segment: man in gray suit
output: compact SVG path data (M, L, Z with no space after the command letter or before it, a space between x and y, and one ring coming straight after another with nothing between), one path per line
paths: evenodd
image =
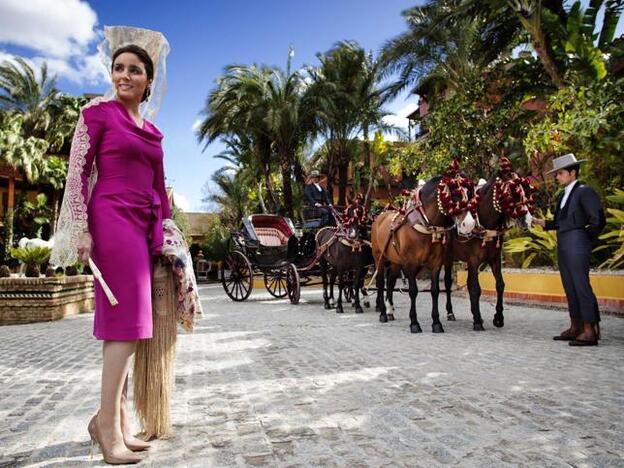
M578 160L572 153L553 159L553 169L546 174L556 174L557 182L565 188L558 200L553 221L533 218L533 222L549 230L557 230L557 249L560 274L568 302L571 323L569 328L553 339L559 341L569 341L570 346L596 346L600 337L599 325L600 317L597 301L589 281L589 264L592 245L606 224L603 208L597 193L589 187L581 184L577 181L580 171L580 164L586 160Z

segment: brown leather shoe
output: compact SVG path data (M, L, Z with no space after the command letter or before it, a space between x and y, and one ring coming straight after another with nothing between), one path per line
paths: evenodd
M575 339L569 342L569 346L597 346L599 341L595 340L587 340Z
M584 322L583 327L583 332L574 339L569 342L569 346L594 346L598 345L598 336L596 332L595 324Z
M568 329L564 331L559 335L553 337L553 340L558 341L569 341L574 340L577 336L581 334L581 331L577 329Z

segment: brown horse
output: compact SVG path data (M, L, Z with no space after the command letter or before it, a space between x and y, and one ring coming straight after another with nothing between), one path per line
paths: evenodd
M445 279L447 320L455 321L451 302L452 268L453 259L468 262L468 277L467 281L473 318L473 330L478 331L484 330L479 304L481 290L478 279L478 269L484 262L490 266L496 282L497 298L493 325L500 328L504 326L503 305L504 284L501 268L502 258L501 254L505 231L515 223L522 229L527 229L531 224L530 208L534 203L534 189L527 179L521 177L511 169L511 163L505 157L501 161L501 170L487 181L488 182L477 190L477 210L476 215L477 225L470 235L464 236L453 233L445 259Z
M411 304L410 311L410 329L412 333L423 332L417 320L415 301L418 293L416 276L423 266L427 266L431 269L432 277L431 293L433 302L432 313L432 329L435 334L444 331L439 319L438 304L440 271L444 258L445 242L448 231L457 228L463 234L469 234L474 227L475 223L470 211L473 201L473 184L471 180L460 175L458 165L455 161L444 176L433 178L415 191L404 212L393 210L387 211L378 216L372 226L371 239L376 268L377 308L380 312L380 322L388 322L384 297L384 261L388 260L393 276L402 269L408 280Z
M359 295L368 266L373 264L370 244L367 238L368 234L367 215L365 211L353 210L349 207L345 216L340 219L337 227L324 227L316 235L318 251L322 253L319 261L323 283L324 309L332 308L330 301L333 297L333 285L336 277L338 280L338 299L336 305L336 313L343 313L342 299L347 280L351 283L351 289L356 313L362 313L363 309L360 304Z

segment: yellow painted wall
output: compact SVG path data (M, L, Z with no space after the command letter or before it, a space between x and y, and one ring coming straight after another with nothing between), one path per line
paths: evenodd
M539 273L503 272L505 284L505 290L509 292L542 294L547 295L565 295L560 277L559 272L547 273ZM619 275L597 274L592 273L590 276L590 282L597 297L607 299L624 299L624 275ZM489 271L479 273L479 284L483 290L495 290L495 282L493 274ZM467 277L467 271L459 271L457 275L457 282L460 287L466 285Z

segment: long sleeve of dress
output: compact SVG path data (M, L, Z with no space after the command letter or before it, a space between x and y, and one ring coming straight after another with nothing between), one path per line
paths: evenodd
M158 164L155 171L154 182L154 189L158 192L161 202L162 218L165 219L171 218L171 212L167 195L165 187L165 183L163 161L161 160Z
M83 166L80 173L82 201L84 204L84 212L87 213L87 206L89 198L89 181L92 171L93 165L105 128L105 120L102 110L98 105L86 107L82 110L82 117L86 128L80 132L84 132L82 136L85 147Z
M87 206L89 199L89 182L94 161L106 129L104 111L101 106L102 98L97 98L85 106L82 110L78 120L72 141L63 201L57 222L55 233L55 241L50 260L51 265L64 267L74 264L78 259L78 247L83 235L88 229L88 219Z

